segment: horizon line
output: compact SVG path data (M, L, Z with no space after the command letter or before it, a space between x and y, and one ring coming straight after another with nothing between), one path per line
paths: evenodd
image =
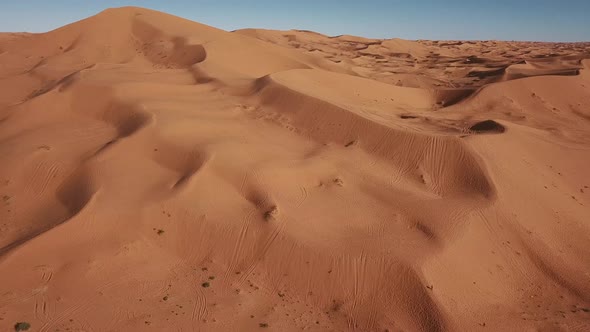
M319 34L329 38L337 38L345 36L350 36L378 40L387 40L398 39L412 41L428 41L451 42L512 42L535 43L568 44L590 43L590 40L577 40L573 41L551 40L544 40L538 39L534 40L518 39L459 39L448 38L440 39L418 38L388 37L384 38L380 37L371 37L363 35L346 33L335 35L330 34L319 31L303 28L299 28L281 29L265 27L245 27L229 30L205 23L186 17L156 9L146 7L134 6L121 6L119 7L108 7L92 15L81 18L71 22L67 22L57 27L44 31L0 31L0 34L19 34L46 34L64 27L84 20L97 15L108 10L130 8L134 8L154 11L177 17L197 23L202 24L231 33L243 30L249 30L290 31Z

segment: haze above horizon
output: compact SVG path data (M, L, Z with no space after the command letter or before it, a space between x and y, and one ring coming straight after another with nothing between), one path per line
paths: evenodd
M233 30L245 28L257 28L283 30L296 29L310 30L333 36L345 34L374 38L392 38L446 40L511 40L572 42L577 41L590 41L590 22L586 16L590 9L590 1L568 0L558 2L545 0L531 1L465 1L451 0L447 1L423 0L416 1L376 0L349 2L330 0L319 1L303 0L278 1L264 0L248 1L244 0L156 1L126 1L110 0L82 5L77 1L71 0L51 1L31 0L26 2L14 2L2 5L0 13L0 31L11 32L45 32L96 14L106 8L126 6L139 6L161 11L226 30Z

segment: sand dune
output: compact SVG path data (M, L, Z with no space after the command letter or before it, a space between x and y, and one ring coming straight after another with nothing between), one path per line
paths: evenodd
M475 89L490 83L524 77L546 75L574 75L580 68L580 60L590 56L589 43L542 43L483 41L411 41L398 39L380 40L348 36L330 37L311 32L299 31L283 31L244 29L235 32L286 47L300 49L307 53L316 54L336 63L344 64L352 70L356 75L400 86L427 88L464 88Z
M110 10L45 34L0 34L0 330L10 331L19 322L28 322L34 331L260 331L587 331L590 327L590 174L590 73L590 44L381 40L349 36L330 37L307 31L244 30L228 32L151 10L129 7Z

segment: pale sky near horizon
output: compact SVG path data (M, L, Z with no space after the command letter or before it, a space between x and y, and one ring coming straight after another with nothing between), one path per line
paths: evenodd
M444 0L339 0L232 0L124 1L114 0L92 1L70 0L24 0L16 1L0 0L0 31L45 32L95 14L109 7L117 7L129 5L155 9L227 30L244 28L293 29L307 29L330 35L348 34L374 38L441 39L565 41L590 41L590 0Z

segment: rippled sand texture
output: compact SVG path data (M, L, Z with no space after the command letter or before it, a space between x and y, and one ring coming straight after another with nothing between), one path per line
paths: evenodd
M590 331L590 44L373 40L349 36L329 37L310 32L251 30L228 32L150 10L130 7L110 10L45 34L0 34L0 331L11 331L17 322L27 322L36 331L378 331Z

